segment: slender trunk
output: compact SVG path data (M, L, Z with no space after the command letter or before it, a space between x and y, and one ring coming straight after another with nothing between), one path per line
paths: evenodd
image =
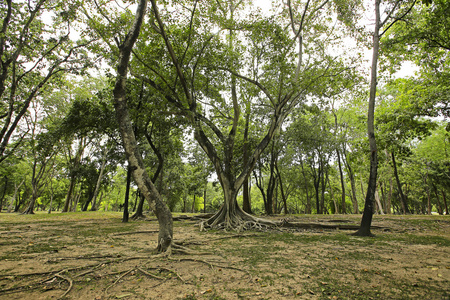
M5 175L4 177L5 181L2 195L0 199L0 212L2 211L3 203L3 201L5 197L8 185L8 177Z
M196 196L194 192L194 196L191 209L191 213L194 213L195 208Z
M446 198L446 194L444 190L442 189L441 191L443 199L445 211L447 216L449 215L449 210Z
M139 202L135 211L135 212L131 218L134 219L144 218L143 211L143 209L145 198L139 191Z
M328 214L328 210L325 205L325 198L326 184L328 180L328 166L326 169L324 165L325 172L325 176L322 176L321 187L321 203L320 203L322 214Z
M371 226L373 214L373 206L375 194L377 179L378 162L374 123L375 104L377 85L377 68L379 53L379 38L380 40L379 31L381 26L380 15L380 0L375 0L375 29L373 35L373 54L371 70L370 90L367 127L370 150L370 166L369 179L362 220L359 230L354 235L363 236L372 236L371 231Z
M264 183L263 178L261 172L261 168L258 168L259 173L259 177L255 169L253 172L255 179L255 181L257 186L260 191L263 198L264 207L267 212L266 206L267 208L267 199L266 194L264 188Z
M336 147L336 152L337 156L340 179L342 195L341 202L341 212L342 214L346 214L346 201L345 188L344 177L341 162L341 155L339 149L339 147ZM338 130L338 123L337 116L333 107L332 111L334 116L335 124L335 131L337 134ZM338 213L338 211L335 212Z
M124 203L124 207L123 216L122 222L127 223L129 219L129 209L128 211L129 201L130 190L131 180L131 169L129 165L127 168L126 187Z
M16 200L18 193L19 190L22 185L25 181L25 177L18 186L16 185L18 184L14 183L14 191L13 195L11 199L10 205L8 206L7 213L11 213L11 212L13 209L14 203Z
M375 193L375 198L378 209L380 215L384 215L383 209L379 196L378 190L376 190Z
M70 182L68 191L66 197L65 203L62 212L68 212L72 201L72 195L76 184L77 178L76 173L75 173L78 168L80 163L81 163L81 158L84 151L84 141L80 139L80 144L74 159L73 167L71 171L72 173L70 177Z
M303 161L304 160L300 159L301 169L302 167L302 173L304 180L305 189L306 195L306 206L305 213L307 214L311 214L311 210L312 208L311 204L311 200L309 196L309 187L307 179L305 170L304 169Z
M206 202L207 190L207 186L206 184L204 191L204 207L203 212L206 213Z
M80 189L74 200L73 207L72 206L72 211L75 212L77 211L77 206L79 202L79 200L81 197L82 192L81 190L81 186Z
M352 198L353 213L355 214L359 214L359 208L356 194L356 190L355 177L353 171L353 170L350 165L350 162L348 161L345 149L345 145L344 147L343 154L343 160L348 172L351 186L352 195L351 200Z
M379 183L380 185L380 189L381 193L382 203L384 208L383 212L386 214L388 213L387 210L387 204L385 188L385 184L382 184L384 183L380 181Z
M106 154L105 157L104 157L101 165L99 174L93 196L92 197L92 203L91 211L93 211L95 210L95 206L96 200L100 189L102 178L103 180L104 171L106 167L107 160L106 159Z
M339 149L336 149L338 162L339 171L340 177L341 189L342 193L341 206L341 212L342 214L346 214L346 203L345 186L344 177L341 162L340 153Z
M243 163L245 166L248 162L249 155L248 142L248 135L249 125L250 113L248 110L246 113L245 120L245 124L243 142ZM252 213L251 206L249 191L249 176L244 180L243 187L243 210L248 213L250 214Z
M278 164L275 165L275 166L277 174L278 174L278 178L280 189L282 200L283 200L284 214L288 214L287 201L287 197L285 194L284 188L282 180L280 170L279 172Z
M136 191L134 203L132 211L135 212L136 210L137 205L139 197L139 195L138 197L139 193L140 192Z
M330 191L330 196L334 205L334 213L337 214L339 213L339 209L337 201L334 198L334 194L331 183L329 181L329 177L328 180L328 184Z
M407 204L406 196L404 195L401 184L399 179L396 161L395 158L394 151L391 152L393 167L394 175L397 185L398 190L400 194L400 200L402 207L403 213L408 214L410 214L411 213Z
M431 197L430 188L428 184L427 183L428 173L428 169L427 167L427 172L425 176L423 177L425 189L426 189L427 199L427 214L430 215L432 214L432 210Z
M435 184L433 182L432 186L433 184L433 188L436 198L437 206L439 215L443 215L444 213L444 209L439 199L438 189L437 188Z

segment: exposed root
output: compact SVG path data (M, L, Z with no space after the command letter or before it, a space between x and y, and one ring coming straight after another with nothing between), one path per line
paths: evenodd
M212 269L216 268L223 269L227 269L239 271L245 273L249 276L251 282L252 278L252 277L249 271L239 268L231 266L226 266L218 265L208 261L194 258L180 258L178 259L170 259L172 260L180 262L183 261L189 261L202 263L207 265Z
M115 285L123 278L130 273L136 269L134 268L132 268L130 269L123 274L110 285L105 289L105 294L107 294L109 289Z
M119 236L135 234L142 234L153 233L157 233L160 231L156 230L144 230L146 231L141 231L127 232L115 233L108 235L111 236Z
M213 253L205 252L200 252L194 251L188 248L176 243L172 243L172 249L173 253L183 254L186 255L210 255Z
M71 290L73 286L73 280L68 277L63 276L59 273L63 273L66 271L64 270L55 275L55 277L57 277L67 281L69 283L69 287L68 288L64 293L64 294L59 297L58 299L63 299Z
M227 231L234 231L241 232L249 230L260 231L266 231L274 229L278 226L276 223L269 220L258 218L246 213L237 206L233 213L225 210L224 205L216 214L209 219L204 221L200 222L199 226L201 231L208 229L219 229Z
M136 267L136 271L137 270L147 276L155 279L161 280L165 280L165 278L154 275L138 267Z

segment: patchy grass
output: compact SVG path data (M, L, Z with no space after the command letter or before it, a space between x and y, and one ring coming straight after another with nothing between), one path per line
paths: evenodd
M445 216L374 216L374 224L382 228L373 230L376 236L372 238L355 237L350 235L352 231L320 229L261 232L228 233L220 231L199 232L193 221L174 221L174 238L196 252L190 255L175 254L171 257L151 256L150 250L156 247L157 223L153 217L148 221L121 222L122 213L84 212L80 213L38 213L34 215L0 214L0 299L47 299L58 298L65 294L68 299L278 299L447 299L450 295L450 219ZM306 216L288 216L299 222L358 224L360 215Z

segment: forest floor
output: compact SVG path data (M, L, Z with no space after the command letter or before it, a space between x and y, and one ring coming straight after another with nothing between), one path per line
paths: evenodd
M322 228L312 225L359 225L360 216L351 215L311 216L289 216L289 220L311 224L310 228L253 232L199 231L196 220L182 220L174 222L174 238L193 253L173 253L170 257L156 256L150 252L156 247L158 223L152 216L149 220L121 223L121 213L86 212L82 213L38 213L34 215L0 214L0 299L179 299L450 299L450 216L374 216L373 225L379 226L372 232L377 236L368 238L350 236L353 230Z

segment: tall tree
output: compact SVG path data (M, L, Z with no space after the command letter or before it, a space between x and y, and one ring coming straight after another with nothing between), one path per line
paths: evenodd
M147 0L140 0L136 12L134 21L128 33L119 45L119 59L117 67L117 71L116 82L114 88L114 104L116 111L116 115L120 130L122 141L132 174L141 192L148 201L150 206L157 216L159 224L159 233L157 250L160 252L170 251L173 238L173 227L172 214L162 199L155 186L151 180L144 166L143 159L138 146L131 121L127 106L127 98L126 87L128 68L129 62L133 47L138 37L145 15L147 4Z
M354 234L358 236L373 236L370 229L374 210L374 204L377 181L378 161L374 122L375 116L375 106L377 87L377 73L380 45L380 39L387 29L400 20L409 12L415 3L415 1L411 4L406 3L406 6L401 6L402 1L398 0L392 3L385 3L387 6L386 15L382 21L380 10L381 0L375 0L374 10L375 18L374 30L372 34L373 38L372 43L372 61L370 79L369 99L368 103L367 126L367 130L370 149L370 168L368 184L363 214L359 230ZM386 29L382 30L385 25Z
M236 197L245 180L249 177L260 155L270 143L293 107L305 99L307 94L313 92L312 85L320 78L326 79L334 72L342 72L346 68L330 56L325 49L318 46L333 34L331 28L316 26L327 17L321 14L323 7L330 8L330 3L309 3L300 8L302 13L297 12L297 6L292 9L294 17L302 20L301 24L296 26L294 35L284 29L284 25L290 24L289 18L282 20L260 17L246 18L244 2L238 1L194 2L191 9L180 5L179 15L175 16L169 11L158 6L156 1L152 1L153 18L145 34L150 43L138 43L136 66L134 74L145 81L170 102L186 117L194 131L194 136L213 164L224 194L224 206L203 225L213 227L242 228L261 221L247 214L238 206ZM264 126L263 133L249 155L246 164L242 164L243 119L240 113L247 102L262 113L254 120ZM308 53L310 59L303 65L302 57L294 47L305 42L319 50ZM312 32L307 38L300 38L304 30ZM166 59L163 63L158 63L156 57ZM172 68L168 74L167 67L169 63Z

